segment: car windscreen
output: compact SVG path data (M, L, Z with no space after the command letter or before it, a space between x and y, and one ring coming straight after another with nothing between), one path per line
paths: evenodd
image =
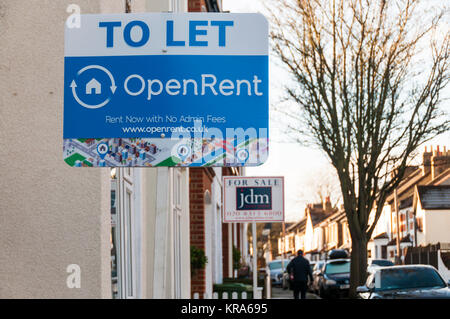
M325 270L325 274L334 274L349 273L350 271L350 262L348 261L341 261L337 262L327 263Z
M394 263L388 260L373 260L371 264L373 265L384 266L393 266L394 264Z
M380 279L380 287L376 287L376 290L387 290L402 289L423 288L442 287L446 287L446 284L435 270L430 268L402 268L400 269L383 269L381 273Z
M282 261L275 261L277 262L273 262L269 263L269 269L272 270L281 269L282 267ZM288 265L289 261L284 261L284 267L285 269L287 265Z

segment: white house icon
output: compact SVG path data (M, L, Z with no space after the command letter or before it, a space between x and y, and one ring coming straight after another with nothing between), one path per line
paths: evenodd
M93 94L93 92L94 90L96 95L101 94L101 84L94 78L86 84L86 94L88 95Z

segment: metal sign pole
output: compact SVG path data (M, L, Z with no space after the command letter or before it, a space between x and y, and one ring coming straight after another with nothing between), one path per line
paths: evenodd
M253 222L252 225L253 248L253 298L255 299L257 295L257 248L257 239L256 226L256 222Z

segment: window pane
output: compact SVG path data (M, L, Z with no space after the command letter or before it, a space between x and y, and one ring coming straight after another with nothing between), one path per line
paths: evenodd
M344 261L346 262L339 262L329 263L326 267L325 273L327 274L331 274L346 273L350 272L350 262Z
M382 271L381 276L381 290L402 289L416 288L435 287L445 287L446 285L443 281L439 276L436 271L430 268L404 268L400 269L386 269Z

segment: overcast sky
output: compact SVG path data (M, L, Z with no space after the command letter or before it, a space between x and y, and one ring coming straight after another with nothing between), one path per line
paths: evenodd
M270 101L271 105L270 116L270 126L269 157L266 163L258 167L250 167L246 168L246 176L285 176L285 197L286 221L294 221L298 220L303 216L306 203L314 202L317 186L321 181L317 180L332 174L332 168L324 154L319 150L308 147L303 147L297 143L287 142L283 132L280 128L278 122L280 115L274 112L273 108L278 102L282 94L282 89L280 83L286 82L288 78L285 72L279 67L273 63L273 59L271 59L270 68ZM223 0L223 10L238 13L244 13L263 12L262 0ZM429 145L446 145L450 150L450 131L426 144ZM333 178L329 177L329 183L332 184Z

